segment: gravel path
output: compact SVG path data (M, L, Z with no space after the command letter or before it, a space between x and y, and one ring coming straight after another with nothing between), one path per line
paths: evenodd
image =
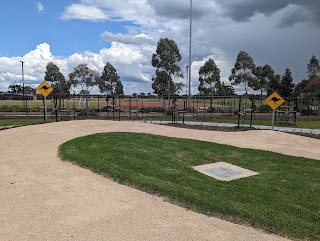
M320 159L320 140L269 131L253 131L233 133L217 132L183 129L140 123L101 121L97 120L85 120L35 125L0 131L0 240L178 240L287 240L247 226L234 224L217 218L205 216L164 201L163 199L117 183L79 167L60 160L57 156L58 146L63 143L73 138L95 133L120 131L150 133L168 136L204 140L244 147L268 150L293 155Z

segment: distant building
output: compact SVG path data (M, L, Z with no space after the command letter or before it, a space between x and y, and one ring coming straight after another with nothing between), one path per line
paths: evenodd
M0 93L0 100L23 100L23 94L19 94L5 93ZM34 99L34 94L25 94L24 97L24 99L29 100L36 100L37 98L36 96Z

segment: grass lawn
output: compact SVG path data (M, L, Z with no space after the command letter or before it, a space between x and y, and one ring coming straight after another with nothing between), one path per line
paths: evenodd
M293 238L315 240L320 240L320 161L283 155L264 151L245 149L199 141L133 133L105 133L78 138L65 143L59 147L59 152L61 157L79 165L112 178L121 183L127 184L145 191L167 197L174 202L197 211L237 222L243 222ZM192 166L223 161L258 172L257 176L226 182L219 181L192 170Z
M295 126L290 126L288 127L297 128L301 128L316 129L320 129L320 121L297 121ZM272 124L271 120L253 120L252 123L252 125L256 125L271 126ZM213 119L215 120L211 120L211 122L220 123L227 123L238 124L238 121L236 120L224 119ZM248 125L250 124L250 120L246 120L244 124L249 124ZM284 125L280 125L276 123L275 126L284 127ZM241 125L244 123L241 120L240 125Z
M0 126L4 126L21 125L25 125L36 124L43 123L43 119L0 119ZM52 122L54 120L50 120L49 118L48 122Z

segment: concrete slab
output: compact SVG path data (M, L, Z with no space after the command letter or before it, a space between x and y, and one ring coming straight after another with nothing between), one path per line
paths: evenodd
M214 178L218 180L225 181L230 181L251 176L258 175L259 173L246 169L224 162L218 162L216 163L209 164L198 166L194 166L193 168L201 173Z

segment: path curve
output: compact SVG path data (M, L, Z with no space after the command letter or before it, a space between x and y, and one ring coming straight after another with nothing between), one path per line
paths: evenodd
M266 131L255 131L236 133L214 132L184 129L140 123L91 120L85 120L35 125L0 131L0 240L178 240L241 240L245 241L254 240L287 240L275 235L271 235L259 230L196 213L164 201L163 199L117 183L79 167L60 160L57 156L57 152L59 145L73 138L95 133L108 132L134 132L149 133L168 136L203 140L243 147L267 149L278 152L320 159L320 140L311 139L278 132Z

